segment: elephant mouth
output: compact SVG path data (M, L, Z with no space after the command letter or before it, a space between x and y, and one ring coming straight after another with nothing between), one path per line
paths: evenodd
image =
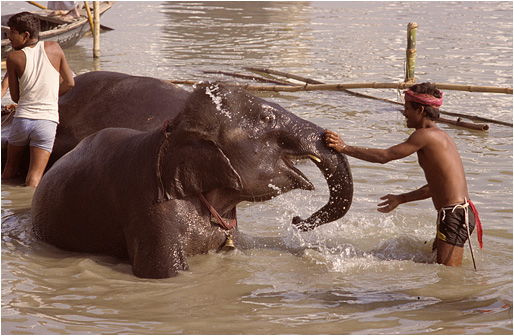
M307 190L314 190L315 188L313 184L309 180L298 168L297 169L291 160L297 161L307 159L315 160L319 160L317 157L309 155L283 155L282 160L289 171L288 175L289 175L294 182L293 184L293 188L297 188Z

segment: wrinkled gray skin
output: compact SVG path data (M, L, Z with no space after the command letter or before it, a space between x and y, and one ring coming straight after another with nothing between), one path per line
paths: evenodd
M224 218L229 218L237 204L242 201L263 201L296 188L311 190L313 186L304 175L291 164L290 158L306 158L309 154L318 157L322 162L313 161L324 174L330 189L330 198L327 204L306 220L295 219L296 226L306 230L340 218L348 211L352 200L353 188L350 170L346 157L326 147L322 141L323 129L294 115L277 105L251 95L244 91L215 84L201 84L190 94L181 111L165 125L146 132L123 128L108 128L86 138L73 150L59 160L44 176L35 192L32 207L32 216L35 234L43 240L60 248L73 251L105 254L130 260L135 276L147 278L166 278L188 268L186 257L219 248L224 244L227 232L217 224L198 196L201 192ZM232 229L237 244L237 229Z

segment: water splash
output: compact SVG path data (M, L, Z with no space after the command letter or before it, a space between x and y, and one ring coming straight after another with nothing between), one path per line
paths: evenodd
M355 198L356 207L340 220L323 225L310 232L300 232L290 221L295 215L306 216L322 206L329 196L328 189L322 176L310 162L300 163L301 169L316 186L318 190L312 191L294 190L263 203L251 203L240 212L240 217L247 211L250 215L250 234L257 236L269 236L271 230L280 236L281 246L290 251L302 251L298 255L315 265L323 265L330 272L352 274L367 271L380 272L389 269L396 269L406 262L430 264L434 262L434 254L431 247L435 234L432 213L422 214L414 218L400 208L389 214L380 214L375 210L376 200L372 198ZM260 218L258 222L252 221L256 217ZM242 231L247 231L246 224ZM371 203L367 209L367 203Z
M228 118L231 119L232 117L228 110L224 109L223 106L223 102L222 95L220 91L219 85L215 84L213 84L207 87L206 88L206 94L210 96L212 100L216 107L216 109Z

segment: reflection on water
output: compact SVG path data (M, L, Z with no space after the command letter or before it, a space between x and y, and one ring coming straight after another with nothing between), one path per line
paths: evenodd
M238 206L239 225L242 232L259 238L268 248L198 256L189 259L190 270L172 279L148 280L133 277L130 266L111 258L64 252L35 240L31 232L30 211L32 189L2 183L2 334L72 334L168 334L172 333L195 334L317 334L512 333L512 128L491 124L487 133L440 126L454 138L464 162L471 196L479 209L484 227L484 250L475 249L478 269L475 273L467 246L461 269L436 265L431 247L435 233L435 212L429 200L404 205L387 215L376 212L376 205L383 194L410 191L424 184L424 177L415 156L381 166L350 159L355 185L353 206L344 218L308 233L300 233L289 224L294 215L306 216L326 203L329 191L320 172L312 163L300 162L298 166L317 187L313 192L294 191L264 203L243 203ZM169 79L229 80L222 76L207 76L202 70L242 71L245 65L276 68L328 82L389 82L402 80L407 22L418 22L417 77L423 81L494 86L512 86L512 2L118 2L103 17L102 23L116 30L102 35L100 60L92 60L92 39L84 38L78 45L65 51L69 64L76 73L101 69ZM383 102L358 99L339 92L302 92L291 94L261 94L302 117L340 133L349 144L382 148L396 144L411 134L396 107ZM447 91L445 97L444 109L512 122L512 96ZM27 3L2 2L2 14L30 8ZM364 90L368 94L396 100L396 92Z

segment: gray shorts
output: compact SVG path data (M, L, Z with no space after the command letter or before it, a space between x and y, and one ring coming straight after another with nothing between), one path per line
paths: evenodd
M43 149L51 153L55 139L57 126L57 123L53 121L47 120L21 118L15 117L12 123L8 139L8 143L17 146L29 146Z

